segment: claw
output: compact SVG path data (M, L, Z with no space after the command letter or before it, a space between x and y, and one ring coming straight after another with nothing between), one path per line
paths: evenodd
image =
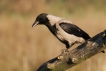
M65 52L69 52L68 49L63 49L60 51Z

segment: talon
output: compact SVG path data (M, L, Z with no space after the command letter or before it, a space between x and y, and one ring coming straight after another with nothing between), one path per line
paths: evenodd
M64 52L68 52L68 49L63 49L60 51Z
M62 53L63 52L67 49L61 49Z

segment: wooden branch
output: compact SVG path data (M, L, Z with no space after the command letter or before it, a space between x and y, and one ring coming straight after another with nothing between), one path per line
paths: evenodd
M71 50L67 49L63 50L61 54L58 56L46 62L40 66L37 70L38 71L65 71L70 68L82 62L98 53L99 53L105 49L106 49L106 30L104 30L104 31L98 34L92 38L88 40L84 43L76 48L75 48Z

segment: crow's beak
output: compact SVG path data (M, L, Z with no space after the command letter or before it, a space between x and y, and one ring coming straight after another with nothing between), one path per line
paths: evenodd
M39 22L37 21L35 21L32 26L33 27L39 24Z

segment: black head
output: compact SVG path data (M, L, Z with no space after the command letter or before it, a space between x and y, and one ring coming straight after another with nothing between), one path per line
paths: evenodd
M40 13L42 14L38 15L35 21L32 26L33 27L39 24L46 24L48 22L47 15L49 14L44 13Z

